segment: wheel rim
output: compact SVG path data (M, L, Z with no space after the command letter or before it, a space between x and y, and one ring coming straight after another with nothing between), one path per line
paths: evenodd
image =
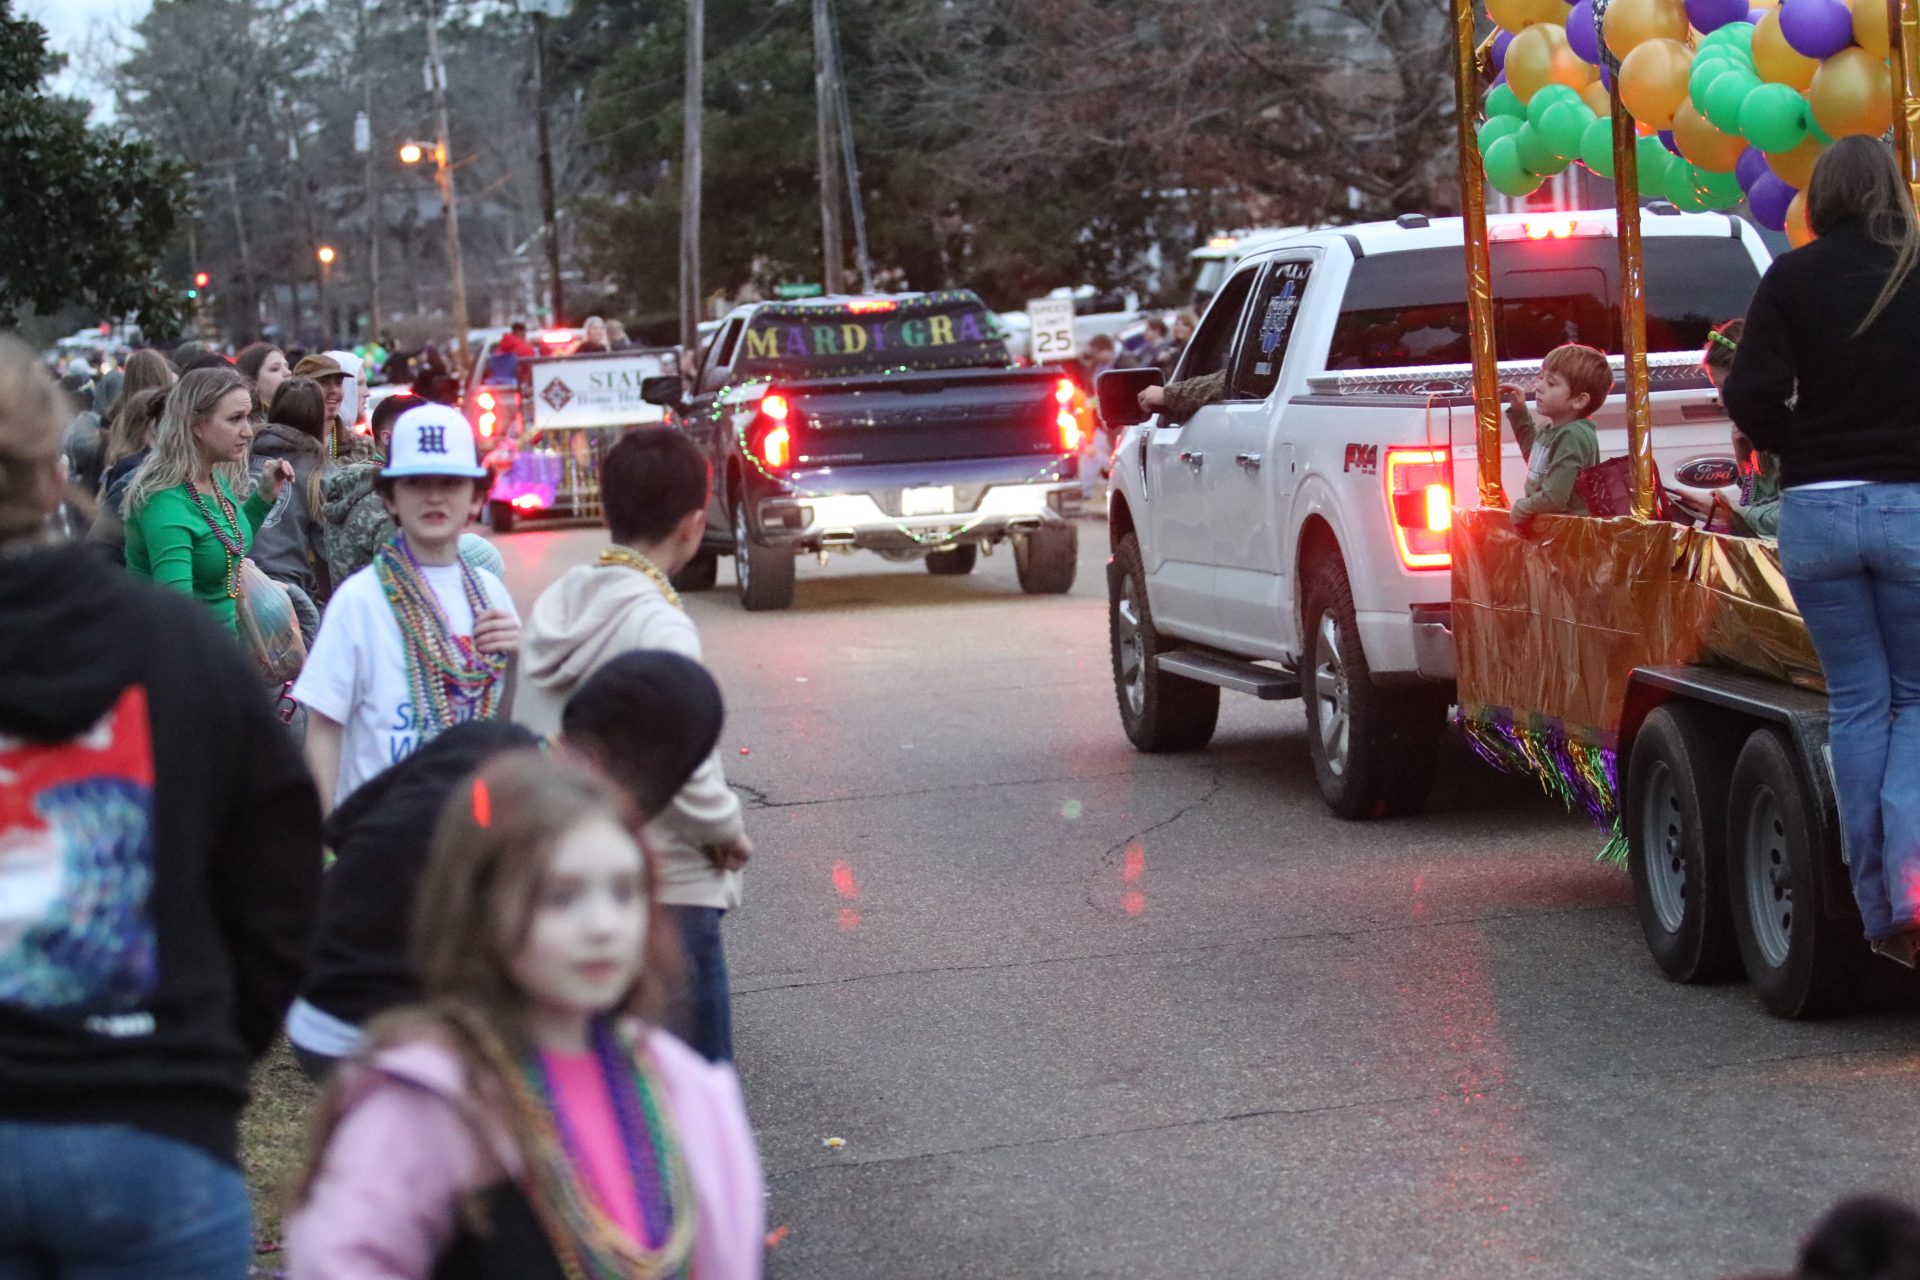
M1669 933L1678 933L1684 920L1687 885L1686 846L1687 831L1673 774L1665 762L1656 762L1648 774L1645 793L1646 802L1641 815L1642 848L1650 900L1661 926Z
M744 498L736 502L734 513L735 556L737 581L741 592L748 591L750 584L750 561L748 535Z
M1350 699L1347 675L1340 650L1338 622L1330 611L1322 615L1318 630L1314 671L1314 689L1320 745L1327 768L1335 777L1343 775L1347 766L1350 743Z
M1147 654L1140 613L1136 599L1134 578L1129 574L1122 578L1119 597L1114 605L1116 650L1119 664L1118 679L1130 713L1137 718L1144 712Z
M1758 787L1749 802L1743 832L1746 893L1748 912L1758 946L1768 964L1777 969L1785 964L1789 955L1793 916L1793 900L1785 825L1779 800L1770 788Z

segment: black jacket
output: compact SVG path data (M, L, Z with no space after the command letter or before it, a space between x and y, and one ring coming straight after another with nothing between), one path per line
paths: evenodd
M0 555L0 845L7 846L9 892L0 915L0 1117L23 1121L124 1124L188 1142L232 1163L252 1064L273 1042L297 984L319 889L321 859L319 802L305 766L246 657L203 604L132 579L86 548L69 546Z
M455 726L359 787L330 815L325 828L326 841L337 857L325 879L319 922L302 997L318 1009L358 1027L387 1009L416 1001L421 991L409 954L409 935L417 886L425 868L433 830L446 801L458 785L497 753L537 745L538 737L512 722L477 721Z
M1759 448L1780 454L1782 487L1832 480L1920 482L1920 396L1914 395L1913 358L1920 346L1920 271L1914 272L1872 326L1858 338L1852 336L1889 274L1896 252L1872 241L1860 220L1849 220L1808 245L1777 258L1764 276L1753 299L1722 397L1734 422Z

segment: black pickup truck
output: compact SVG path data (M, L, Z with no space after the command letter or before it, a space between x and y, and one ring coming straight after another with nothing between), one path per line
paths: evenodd
M792 601L797 553L868 549L894 559L922 559L935 574L970 573L981 548L1011 539L1020 583L1029 594L1069 591L1075 574L1083 419L1077 416L1072 386L1057 369L1016 367L995 317L972 291L934 293L826 298L743 306L729 315L715 334L690 384L677 376L650 379L642 392L707 451L714 467L707 536L701 556L677 579L686 590L712 587L719 555L734 555L740 598L747 610L782 609Z

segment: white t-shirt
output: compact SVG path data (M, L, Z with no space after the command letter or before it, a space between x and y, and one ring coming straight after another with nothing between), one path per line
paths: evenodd
M344 727L340 766L333 800L336 805L366 781L411 754L423 741L412 704L402 632L372 565L351 575L332 596L305 665L292 690L293 698ZM425 579L439 600L454 634L472 635L475 614L464 593L461 563L422 567ZM473 570L490 605L518 617L503 582L482 568Z

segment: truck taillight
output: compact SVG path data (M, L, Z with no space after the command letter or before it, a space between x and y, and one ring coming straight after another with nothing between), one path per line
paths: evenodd
M1077 387L1071 379L1065 377L1058 379L1055 390L1056 412L1055 422L1058 429L1060 450L1064 453L1078 453L1081 447L1083 436L1082 426L1076 410L1075 399L1079 393Z
M479 414L477 422L478 434L483 440L491 439L495 432L499 416L489 407Z
M779 470L790 466L793 454L793 436L799 425L799 416L785 396L770 391L761 400L758 407L758 419L762 426L758 434L757 455L768 468Z
M1448 537L1452 522L1451 461L1448 449L1388 448L1385 457L1385 484L1397 550L1403 564L1410 569L1448 568L1451 562Z
M482 410L495 410L498 401L492 392L482 390L477 397L477 403Z

